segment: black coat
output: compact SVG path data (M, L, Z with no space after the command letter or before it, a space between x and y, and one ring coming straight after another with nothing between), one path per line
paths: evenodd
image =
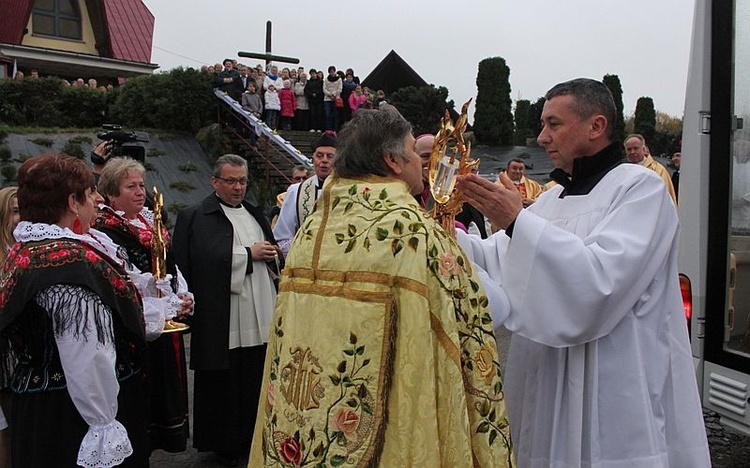
M231 223L222 210L216 193L210 195L201 202L186 209L178 214L174 231L172 248L177 263L195 297L195 311L191 323L191 347L190 368L196 370L225 370L229 368L229 321L232 250L234 234ZM270 226L261 209L243 201L244 206L260 225L267 241L276 244Z
M215 79L215 86L219 88L221 91L225 92L236 101L240 100L243 91L242 86L242 81L238 71L234 69L228 71L224 70L218 74ZM231 78L232 82L228 83L224 83L224 78Z
M309 80L305 86L304 93L307 97L310 104L316 104L322 105L324 99L323 88L323 81L317 79L315 80Z

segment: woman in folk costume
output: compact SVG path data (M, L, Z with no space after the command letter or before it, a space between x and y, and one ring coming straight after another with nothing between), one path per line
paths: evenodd
M13 235L13 231L20 220L17 197L17 187L6 187L0 190L0 265L2 263L15 242ZM10 393L4 384L0 395L0 466L10 466L10 433L6 412L9 417L11 405Z
M123 265L113 256L116 248L105 236L98 238L88 233L90 223L96 215L96 204L101 198L92 187L94 179L83 162L63 154L50 154L28 159L18 171L18 200L22 220L15 230L16 243L0 269L0 322L2 378L13 391L13 466L26 467L72 466L148 466L149 455L146 436L145 391L142 375L145 346L144 318L140 298Z
M153 212L144 207L145 200L144 167L138 162L129 158L114 158L106 164L99 178L99 189L108 201L101 207L93 226L106 234L126 250L129 261L138 269L145 272L152 272L152 260ZM149 389L149 438L151 450L161 449L171 452L185 451L189 431L187 385L187 371L183 338L181 333L165 333L148 344L148 362L146 377ZM187 285L175 265L170 247L170 236L164 229L162 233L166 245L167 273L172 276L169 285L172 293L176 294L181 301L177 308L182 315L192 310L192 296L187 290Z
M487 296L477 273L453 239L419 207L413 195L423 190L421 162L409 124L394 108L360 110L339 134L333 174L326 181L314 211L306 218L293 242L282 277L266 355L264 378L249 466L507 467L514 464L490 306L508 305L504 296Z

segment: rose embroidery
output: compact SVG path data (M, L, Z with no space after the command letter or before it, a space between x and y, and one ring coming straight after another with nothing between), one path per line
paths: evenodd
M475 359L477 370L482 378L483 378L486 384L490 385L496 372L495 366L493 362L494 354L491 348L484 346L476 353Z
M356 430L359 424L359 418L358 414L351 410L340 409L336 414L332 422L335 430L342 432L348 440L352 440L356 438Z
M27 269L30 264L30 260L28 256L20 255L16 258L15 262L15 266L16 266L22 269Z
M86 259L90 262L92 263L96 263L98 262L100 258L97 254L90 250L86 250L85 255Z
M302 458L300 443L296 440L290 437L286 437L281 443L279 447L279 453L284 462L293 464L295 466L300 466Z
M446 252L439 256L439 271L441 276L445 277L449 277L460 273L460 267L457 262L455 256L450 252Z

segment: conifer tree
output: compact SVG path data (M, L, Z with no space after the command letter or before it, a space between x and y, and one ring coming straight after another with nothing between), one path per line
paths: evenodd
M656 114L652 97L642 97L637 100L634 118L634 132L643 135L647 144L655 138Z
M621 84L618 75L612 75L608 74L603 77L603 82L610 91L613 97L616 108L617 116L617 121L615 125L615 133L614 137L619 141L624 141L625 133L624 107L622 98L623 92Z
M513 142L513 116L511 112L511 105L509 76L510 71L504 59L500 57L493 57L482 60L478 66L478 72L476 81L478 90L474 118L474 132L477 140L486 144L494 144L507 145Z
M529 129L529 112L531 104L529 100L517 100L514 115L515 129L513 143L518 146L526 146L526 139L532 135Z

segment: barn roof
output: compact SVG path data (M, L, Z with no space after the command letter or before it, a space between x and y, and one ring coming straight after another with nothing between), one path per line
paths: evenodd
M404 87L410 86L421 87L428 86L427 82L402 58L392 49L385 57L362 82L362 85L368 87L373 90L382 90L388 95Z

